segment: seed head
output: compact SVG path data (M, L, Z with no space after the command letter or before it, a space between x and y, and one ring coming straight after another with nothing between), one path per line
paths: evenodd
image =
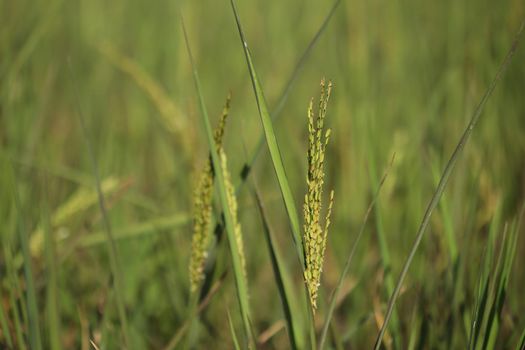
M308 140L309 144L307 156L308 163L307 186L307 191L303 207L304 217L304 240L305 262L306 266L304 274L305 282L309 291L310 299L314 312L318 304L316 304L322 269L329 225L334 196L334 192L331 190L327 212L324 221L324 226L321 222L322 199L324 180L325 175L324 170L325 151L330 137L331 129L324 131L324 120L326 116L327 106L333 84L329 82L327 88L324 79L321 82L321 93L317 118L315 115L313 105L313 98L310 102L308 109Z
M193 225L192 248L189 267L190 283L190 288L191 292L197 291L204 277L204 269L211 240L211 234L210 230L214 179L214 174L211 159L208 159L199 177L193 196ZM229 111L231 95L228 95L221 117L214 133L214 137L215 145L219 151L222 147L222 139L224 134L225 124Z
M219 148L219 153L226 191L228 206L229 210L231 214L234 228L235 240L239 255L244 278L247 279L246 266L246 257L245 259L243 240L240 222L239 223L238 216L238 206L234 187L231 180L231 176L227 166L227 158L223 148Z

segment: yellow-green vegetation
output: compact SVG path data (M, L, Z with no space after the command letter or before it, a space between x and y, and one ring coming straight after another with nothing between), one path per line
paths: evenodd
M138 0L0 0L0 349L299 349L417 349L522 350L525 346L525 117L525 44L517 34L525 18L524 0L365 1L361 0L144 1Z
M244 246L241 225L238 218L238 206L234 186L233 186L230 173L228 169L227 158L224 149L220 148L219 151L219 155L221 163L222 170L224 175L224 183L226 190L228 208L231 213L237 250L240 260L243 278L247 279L246 266L246 259L244 251Z
M328 208L323 223L322 219L323 191L325 180L324 166L326 149L330 137L331 129L324 130L324 125L328 102L331 94L332 84L331 80L326 88L324 78L321 82L321 94L319 102L319 111L315 117L313 98L310 102L308 109L308 148L307 157L308 163L307 186L307 192L303 206L304 220L304 247L306 258L306 268L304 274L310 297L312 308L317 309L317 300L327 241L328 230L330 223L330 218L334 196L334 190L330 192Z

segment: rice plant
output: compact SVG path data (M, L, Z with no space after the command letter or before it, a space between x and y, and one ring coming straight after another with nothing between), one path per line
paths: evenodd
M91 1L22 1L0 1L0 179L0 349L389 349L524 349L525 341L524 261L525 170L525 69L522 42L525 11L522 1L487 2L462 0L385 2L371 1L186 1L145 4L139 0Z

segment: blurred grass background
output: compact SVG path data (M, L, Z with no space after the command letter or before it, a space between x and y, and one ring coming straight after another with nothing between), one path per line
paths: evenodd
M7 333L16 334L15 313L24 319L24 289L19 227L21 220L29 237L35 288L44 347L51 343L53 326L63 348L89 348L89 339L113 349L122 344L111 275L92 172L75 105L74 86L93 142L115 237L124 279L123 291L135 348L163 348L185 321L189 292L188 265L191 243L191 201L195 175L207 159L207 148L179 19L184 16L208 108L216 122L229 90L234 97L224 143L236 184L241 180L237 175L256 145L262 131L244 57L229 2L206 1L48 1L4 0L0 2L0 184L1 300L5 321L0 338L0 347L8 347ZM525 4L520 0L370 1L343 0L297 78L275 129L297 205L301 204L305 189L308 99L317 95L320 78L332 79L335 86L326 121L334 131L327 153L327 186L336 192L321 294L325 302L335 285L376 184L394 151L397 156L349 274L344 297L332 323L344 347L364 348L372 346L388 296L385 277L396 279L440 174L471 115L502 60L525 13ZM464 319L473 311L480 268L491 222L498 213L497 231L518 214L525 197L525 50L521 47L491 99L460 161L409 274L398 307L402 348L406 347L415 328L423 348L464 347L469 338ZM274 107L293 69L332 6L332 1L240 1L238 7L270 108ZM253 196L246 188L239 193L240 216L244 230L253 321L257 336L283 318ZM238 318L232 276L228 275L201 318L197 336L199 348L232 348L226 310L231 310L234 321ZM525 324L524 274L525 240L520 235L497 347L514 346ZM265 146L252 173L263 194L272 227L284 253L293 251L285 210ZM287 339L283 330L265 344L265 348L286 348ZM56 286L57 322L50 322L50 285ZM383 231L391 267L386 265L377 234ZM287 258L298 285L302 284L300 270L292 256ZM44 235L46 220L56 243L51 250ZM14 205L13 188L20 194L21 208ZM451 244L456 247L461 263L456 263ZM67 66L68 59L74 73L73 81Z

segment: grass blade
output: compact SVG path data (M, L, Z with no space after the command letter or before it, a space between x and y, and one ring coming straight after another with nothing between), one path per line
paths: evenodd
M250 75L260 117L275 173L276 174L292 232L292 237L296 250L297 255L302 268L303 274L306 268L305 260L306 261L303 238L300 232L299 218L294 200L286 174L282 158L267 105L265 100L264 93L259 81L242 27L238 12L234 0L230 0L240 38L245 55L246 61ZM309 297L309 292L305 283L305 289L309 319L309 330L310 344L312 348L316 348L316 339L313 306Z
M236 334L232 319L230 314L229 311L227 313L228 321L232 337L232 340L234 344L234 348L237 350L240 350L241 348L239 344L238 338Z
M60 205L48 219L51 231L55 228L63 226L76 215L85 211L92 207L97 205L98 201L97 191L81 187L70 196L64 203ZM41 256L45 241L45 233L39 226L31 235L30 242L30 251L33 257L38 258ZM101 182L101 187L103 195L107 198L107 196L117 191L121 186L116 178L110 177Z
M149 75L138 63L120 52L108 42L103 42L96 45L97 50L114 66L133 79L137 86L144 91L159 112L162 122L167 130L186 141L184 132L187 128L185 116L169 96L168 92ZM185 147L190 145L183 144Z
M9 348L13 348L13 341L9 327L7 322L8 314L5 309L3 302L0 302L0 330L2 331L2 335L6 344L7 344ZM0 241L4 247L7 243L3 241L8 238L2 235L0 237ZM4 300L4 294L0 286L0 300ZM11 300L12 291L10 290L6 293L9 294L9 300ZM6 270L8 269L8 265L6 260L5 264L6 266ZM6 259L8 255L4 255L4 259ZM5 274L7 275L9 271ZM10 276L6 276L7 278ZM12 310L15 311L17 310Z
M525 23L525 20L521 25L511 47L503 61L503 62L476 109L467 127L461 137L442 174L437 188L427 208L408 257L404 265L393 293L389 301L385 319L375 343L375 349L379 350L383 337L385 333L403 282L428 225L430 220L431 214L438 204L447 184L453 169L479 119L482 112L487 101L492 94L503 73L505 72L517 48Z
M124 289L124 282L121 268L119 262L116 242L113 236L108 214L107 211L96 159L91 140L81 109L79 94L76 90L76 86L74 77L74 73L70 61L69 66L72 82L72 86L76 101L77 113L82 131L86 144L87 151L91 162L91 168L95 181L99 207L102 215L103 223L108 239L108 246L111 270L113 277L114 277L116 302L124 340L124 346L130 348L132 347L129 336L130 336L125 308L124 297L123 293Z
M242 27L239 15L234 0L231 0L231 4L244 53L250 75L260 117L273 166L278 182L287 213L292 232L292 237L303 272L306 270L306 261L304 243L300 230L299 220L293 196L286 174L282 158L275 134L271 116L267 106L262 87L260 83ZM305 283L305 290L308 307L310 344L312 348L316 348L316 336L312 301L309 297L309 292Z
M213 297L219 290L223 283L225 279L227 274L223 273L209 290L205 296L201 300L199 305L195 310L198 316L208 305L211 301ZM166 350L172 350L176 348L186 333L188 332L191 325L191 318L187 319L170 340L168 344L162 349Z
M230 0L245 55L250 75L265 136L269 150L284 202L293 234L293 239L301 265L305 269L305 261L302 237L300 233L300 225L296 207L289 183L286 175L282 158L274 130L272 122L265 99L263 91L259 81L243 31L234 0Z
M293 294L290 293L292 284L283 265L283 261L276 247L266 216L263 203L259 194L256 188L254 188L254 194L263 225L266 240L271 259L273 272L278 288L284 314L287 324L287 330L290 342L290 345L292 349L302 348L300 340L304 337L298 332L298 326L294 321L294 317L298 316L298 312L293 312L291 304Z
M277 102L274 109L270 113L271 120L275 122L281 114L292 88L300 73L308 57L319 39L326 29L336 10L341 2L341 0L337 0L332 7L319 28L298 61ZM253 166L265 143L265 135L263 134L259 139L257 145L250 158L250 161L245 164L240 174L240 179L245 180L249 174Z
M309 56L313 50L319 39L326 29L337 8L342 1L341 0L337 0L331 9L305 50L300 57L284 88L282 93L275 107L271 113L271 117L272 121L277 120L287 100L292 88ZM237 186L236 191L238 193L244 184L265 143L265 134L263 133L260 137L257 145L248 162L245 163L239 175L240 179L241 180ZM215 230L220 229L220 223L217 223Z
M358 233L353 243L342 272L340 276L337 284L332 294L326 316L326 319L323 327L319 344L319 349L323 350L330 324L339 294L343 285L344 280L349 270L352 260L365 228L370 214L379 196L382 187L394 162L395 154L392 157L389 165L382 177L375 193L366 211Z
M39 324L39 316L33 274L31 256L29 246L28 232L25 226L25 219L20 198L15 174L12 162L10 162L10 168L14 201L16 209L16 215L18 223L17 227L23 256L23 263L26 288L26 294L29 335L29 344L31 349L37 350L42 349L42 343Z
M497 275L495 280L493 300L491 308L488 317L487 325L482 347L483 349L494 348L499 328L501 314L506 296L509 279L515 256L516 251L518 234L521 222L514 220L509 235L504 237L503 246L500 253L500 259L496 268L495 272ZM524 206L520 213L518 221L522 216Z
M380 258L383 270L384 289L384 293L386 293L386 297L390 296L394 290L394 283L392 271L392 266L389 247L386 237L383 221L383 213L380 202L375 205L374 210L376 233L379 248ZM371 185L374 192L379 190L380 183L379 174L376 170L376 164L373 156L368 163L369 165L369 176ZM399 342L399 320L395 309L392 316L392 322L390 334L393 339L396 350L401 348Z
M6 314L4 308L4 306L2 302L0 302L0 330L2 331L2 335L6 343L9 348L13 348L13 342L12 340L10 331L7 323Z
M454 229L448 200L445 198L443 198L439 205L443 222L446 243L448 247L450 264L451 264L452 268L455 266L457 259L458 255L458 251L456 239L454 233ZM439 171L438 162L436 161L431 163L431 170L433 174L433 179L437 187L440 178Z
M192 69L195 86L198 96L201 115L205 129L210 150L211 157L219 191L220 199L225 219L226 227L232 260L237 291L239 304L245 333L249 347L254 348L255 344L250 325L250 311L248 297L247 282L244 275L235 235L235 230L232 215L229 208L224 175L218 152L215 145L213 134L203 96L201 90L199 77L196 67L194 63L184 22L181 17L181 22L187 49Z
M173 215L160 217L119 229L114 232L114 239L119 240L134 239L139 238L164 230L177 228L187 224L191 220L189 214L183 213ZM107 235L103 231L92 232L88 235L80 237L78 241L78 245L84 248L88 248L103 244L108 241ZM175 230L175 233L180 232Z
M166 129L176 137L173 138L179 142L183 150L183 155L190 160L192 156L191 133L188 133L188 121L184 113L182 113L178 105L170 98L169 94L162 85L156 82L154 78L150 75L134 60L120 52L108 42L103 42L96 45L98 50L112 65L131 78L135 83L147 96L158 111L160 121Z
M499 228L501 211L501 205L498 205L496 212L492 220L489 231L489 235L483 259L483 265L480 271L478 282L478 289L475 307L474 308L474 314L471 321L469 340L467 348L470 349L475 349L478 341L478 337L480 333L485 315L485 309L487 308L489 289L491 267L494 259L494 243L497 232Z
M523 350L525 347L525 327L522 332L519 340L517 344L516 350Z
M49 348L53 350L61 350L60 339L60 318L58 302L58 296L57 273L58 271L57 264L56 243L55 236L52 231L50 222L49 211L46 203L44 201L43 208L43 223L45 235L46 249L46 256L47 288L46 292L47 296L46 308L48 316L47 319L47 326L49 333Z
M4 236L3 246L3 250L7 279L8 283L11 287L8 288L9 302L9 309L12 315L12 320L16 338L16 344L18 348L24 350L26 346L23 334L23 324L20 313L23 312L21 307L19 308L16 301L16 296L20 296L21 299L20 304L24 306L23 293L21 292L19 284L17 283L18 279L16 275L16 270L14 267L14 258L12 254L11 242L9 241L10 237Z

